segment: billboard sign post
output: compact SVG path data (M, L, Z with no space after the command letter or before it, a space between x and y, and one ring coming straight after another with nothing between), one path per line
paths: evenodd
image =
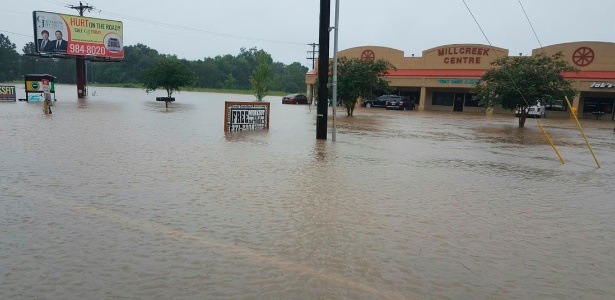
M51 98L50 87L50 83L49 79L42 79L42 84L44 95L44 113L46 114L50 114L52 113L51 108Z

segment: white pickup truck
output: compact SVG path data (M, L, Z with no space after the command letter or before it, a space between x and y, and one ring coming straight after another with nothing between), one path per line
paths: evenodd
M539 102L535 105L526 108L528 114L527 115L528 118L544 118L545 116L545 105ZM522 111L518 107L515 111L515 116L518 117L520 116Z

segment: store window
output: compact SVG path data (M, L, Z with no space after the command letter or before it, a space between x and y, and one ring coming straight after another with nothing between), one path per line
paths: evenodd
M615 99L611 98L586 97L584 101L583 112L587 113L596 112L600 111L606 114L613 114L613 107Z
M568 108L566 101L563 99L559 100L555 100L551 101L550 102L545 104L545 110L552 111L567 111L567 106Z
M460 101L467 107L479 107L478 100L474 99L475 94L471 93L457 92L434 92L432 98L432 105L449 106L454 106L455 100Z
M432 98L432 105L447 106L453 106L455 98L455 93L453 92L434 92Z
M465 96L465 106L468 107L480 107L479 102L477 99L474 99L475 95L476 94L470 93L466 93Z

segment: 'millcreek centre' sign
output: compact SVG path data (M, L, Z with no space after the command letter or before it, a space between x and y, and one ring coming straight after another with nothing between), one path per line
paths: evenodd
M443 62L446 64L481 64L482 57L488 57L491 49L482 47L450 47L438 49L438 56L444 56Z

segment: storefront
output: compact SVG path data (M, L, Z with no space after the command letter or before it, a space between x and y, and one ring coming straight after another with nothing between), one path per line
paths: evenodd
M418 110L472 112L470 113L486 113L473 98L473 88L482 75L492 67L491 62L498 58L509 56L508 50L481 44L455 44L441 46L423 51L421 57L406 57L403 51L385 47L367 46L347 49L339 52L338 57L369 59L384 59L392 63L398 70L389 70L387 77L394 94L416 99ZM560 51L564 54L564 59L581 71L574 73L564 73L565 77L573 81L573 85L581 93L572 100L572 106L578 113L580 117L615 120L615 55L615 43L597 42L576 42L555 45L533 50L531 55L536 55L541 52L550 55ZM564 99L547 106L548 117L568 117L569 109ZM312 91L317 80L317 71L313 70L306 74L307 91ZM494 107L493 113L513 114L513 112L504 110L500 107Z

